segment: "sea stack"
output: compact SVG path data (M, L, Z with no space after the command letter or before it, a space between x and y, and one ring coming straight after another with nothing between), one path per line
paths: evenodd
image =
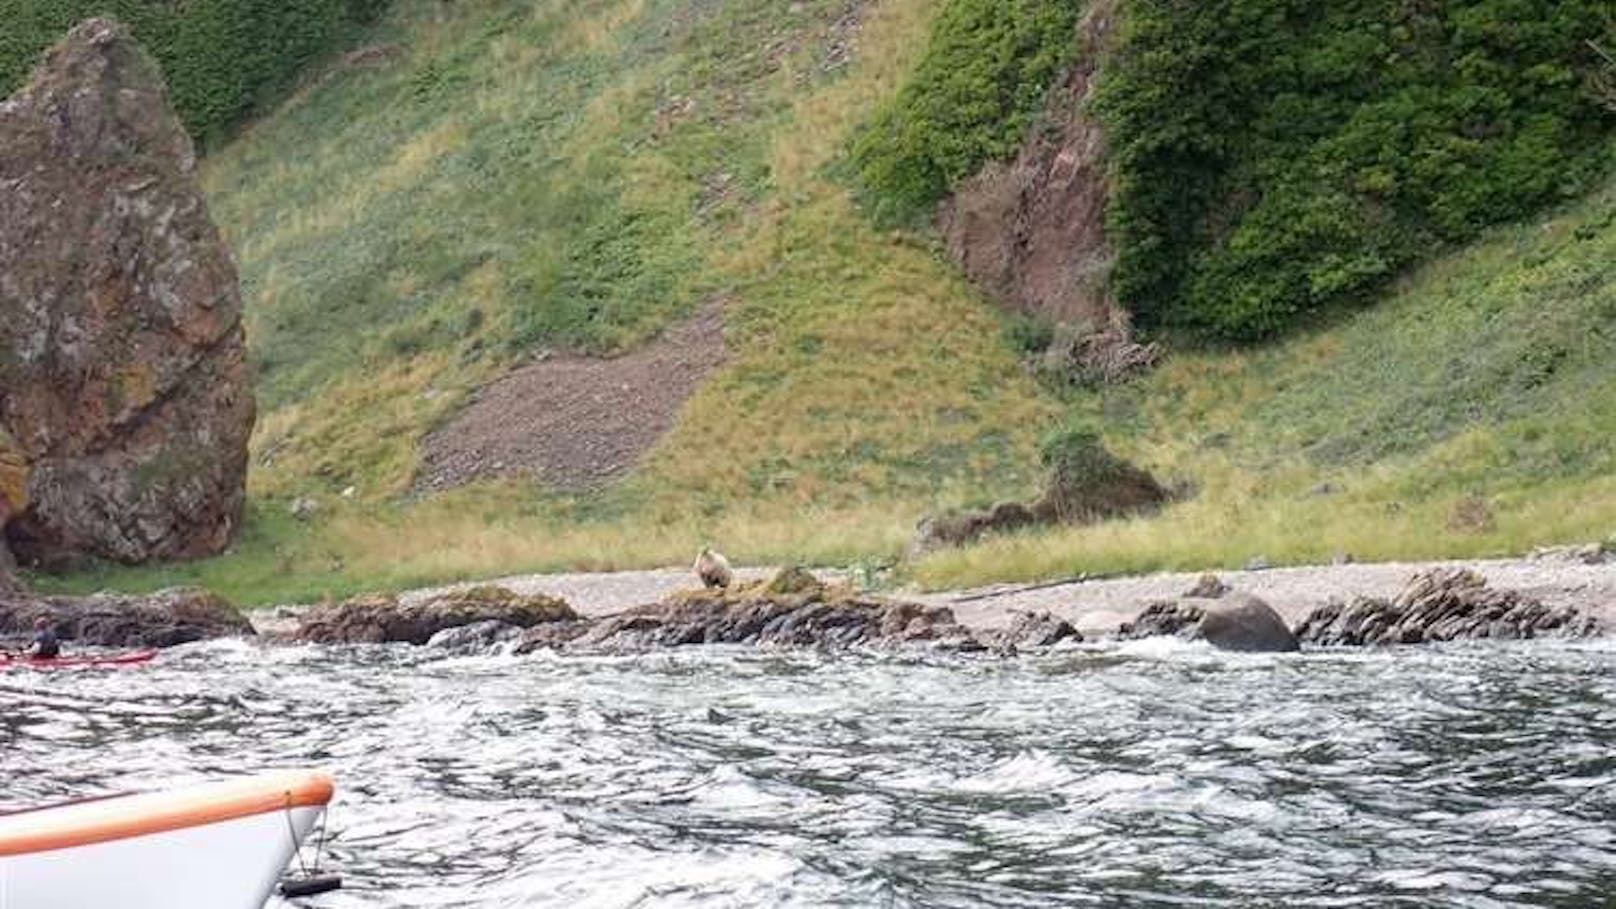
M0 106L0 523L13 551L25 561L50 563L91 556L131 563L202 556L222 551L240 522L254 403L245 358L237 271L197 184L194 146L171 107L160 73L120 23L91 18L47 53L29 83Z

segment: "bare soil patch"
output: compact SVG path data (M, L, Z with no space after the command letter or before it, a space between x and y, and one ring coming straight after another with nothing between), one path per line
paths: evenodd
M417 488L423 491L441 490L483 478L512 475L529 475L554 488L576 491L596 488L624 474L673 425L681 406L725 356L722 306L714 302L641 349L610 358L558 353L518 368L480 390L455 417L427 437Z
M952 256L977 285L1010 309L1104 329L1120 318L1107 290L1113 252L1105 236L1104 217L1108 196L1107 145L1100 122L1086 110L1099 69L1112 43L1115 3L1100 3L1091 8L1082 25L1080 60L1053 94L1047 111L1049 128L1035 131L1013 161L991 164L963 183L952 198L939 207L939 223Z

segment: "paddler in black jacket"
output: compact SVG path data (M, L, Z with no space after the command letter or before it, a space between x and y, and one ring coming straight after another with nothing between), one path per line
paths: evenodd
M36 618L34 624L34 634L32 642L23 655L28 658L39 659L56 659L60 654L60 643L48 617L41 615Z

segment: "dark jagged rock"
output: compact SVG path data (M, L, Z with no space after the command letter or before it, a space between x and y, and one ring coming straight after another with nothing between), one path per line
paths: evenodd
M88 597L10 598L0 597L0 636L24 642L32 633L35 617L47 616L63 640L81 645L117 647L165 647L214 638L252 636L254 632L248 620L225 599L199 588L173 588L142 596L99 594Z
M812 592L785 596L761 596L736 599L694 597L642 607L601 622L576 642L584 645L633 650L700 644L742 644L768 646L849 646L858 645L971 640L968 632L955 621L952 611L941 607L855 596L827 596Z
M540 624L576 620L578 616L564 600L542 595L520 595L502 587L484 586L439 594L415 603L404 603L392 595L366 595L340 603L319 605L305 612L292 638L298 641L316 643L374 643L401 642L423 645L443 630L494 622L525 629Z
M634 651L703 644L847 647L920 643L967 651L985 649L947 608L873 597L843 586L824 584L803 568L788 568L766 581L738 585L726 590L695 590L678 593L662 601L597 620L540 627L530 630L516 652L561 646L618 651Z
M196 181L194 147L170 107L160 74L121 24L94 18L76 27L48 53L29 84L0 105L0 524L19 558L54 563L88 555L127 562L202 556L222 551L240 522L254 402L245 360L237 272Z
M1159 636L1187 636L1189 630L1199 623L1204 614L1202 602L1185 599L1156 601L1149 604L1131 621L1122 623L1118 630L1118 638L1130 640Z
M1492 638L1518 639L1547 636L1584 637L1599 633L1598 620L1571 606L1551 607L1519 591L1490 587L1480 574L1465 568L1438 568L1416 574L1396 598L1389 600L1359 596L1349 602L1333 601L1309 614L1296 629L1297 636L1306 643L1325 645L1381 645Z
M564 648L572 644L609 619L595 619L577 618L577 619L553 621L532 626L524 630L518 639L513 652L517 654L524 654L539 650Z
M1220 649L1245 652L1289 652L1299 649L1299 642L1280 616L1260 598L1241 592L1224 590L1217 598L1189 597L1150 604L1135 620L1119 627L1119 638L1134 639L1163 635L1205 641Z
M1005 628L979 634L982 643L996 651L1012 653L1027 648L1042 649L1062 643L1081 643L1084 639L1081 633L1069 623L1047 612L1022 612Z

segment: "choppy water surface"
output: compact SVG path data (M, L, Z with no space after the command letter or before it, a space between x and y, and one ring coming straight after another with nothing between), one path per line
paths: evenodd
M712 906L1599 906L1616 904L1616 645L1525 644L1275 657L1226 656L1182 645L1072 651L1017 659L692 650L631 658L451 656L404 648L266 649L236 643L179 649L143 671L0 672L0 754L5 806L288 765L326 766L340 781L327 850L348 889L306 902L317 907Z

